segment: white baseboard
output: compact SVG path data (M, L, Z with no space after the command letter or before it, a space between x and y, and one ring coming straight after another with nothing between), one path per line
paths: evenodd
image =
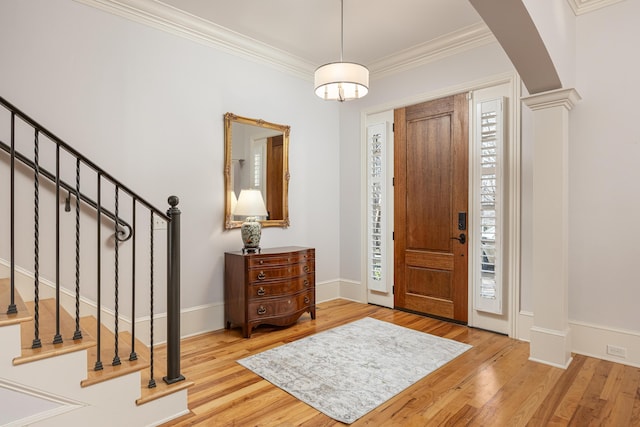
M518 318L516 336L515 338L519 340L524 341L530 342L530 331L533 326L533 313L526 311L520 311Z
M623 330L575 321L570 321L569 323L572 330L572 348L575 353L619 363L636 367L640 367L640 332ZM626 350L626 357L621 357L613 355L607 353L607 345L612 345Z
M181 310L180 323L180 334L181 338L185 338L213 331L219 330L224 328L224 303L215 303L193 307ZM167 313L161 313L153 316L155 320L154 329L154 345L165 343L167 338L166 321ZM136 337L148 346L150 342L150 320L149 316L136 319Z
M359 282L354 281L345 279L340 279L340 298L341 298L357 302L365 303L367 302L366 293L367 289Z
M573 353L584 355L636 367L640 367L640 332L618 329L577 321L570 320L569 325L572 335L571 339L572 341L571 348ZM518 324L518 332L517 339L525 341L530 341L530 332L533 325L533 313L529 312L521 311L519 315ZM615 356L607 353L607 345L612 345L626 350L626 357Z
M319 283L316 283L316 303L324 302L340 298L340 280L335 280L331 281L327 281Z

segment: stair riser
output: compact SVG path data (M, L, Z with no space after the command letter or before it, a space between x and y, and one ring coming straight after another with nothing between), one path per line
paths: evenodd
M2 351L0 351L0 365L2 368L0 376L5 377L4 372L4 368L12 365L13 358L20 356L21 352L21 342L20 327L19 323L18 324L0 327L0 346L2 347Z
M80 383L86 376L86 351L75 352L41 360L37 362L14 366L10 361L8 365L4 365L2 370L4 378L29 387L34 389L45 390L50 393L72 399L79 400L81 393Z

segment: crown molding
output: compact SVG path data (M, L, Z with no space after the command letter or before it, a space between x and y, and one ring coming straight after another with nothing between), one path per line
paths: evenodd
M367 65L374 78L381 78L448 57L462 52L471 49L492 43L497 41L487 26L482 22L461 29L429 41L393 54Z
M148 26L204 44L215 47L227 52L253 61L269 64L280 70L305 79L311 79L316 66L308 61L236 32L163 3L156 0L74 0L76 1Z
M156 0L75 0L75 1L125 18L145 25L207 45L215 47L227 52L256 62L265 63L278 69L306 80L313 80L313 74L318 65L261 42ZM371 72L372 79L379 78L410 69L476 47L496 41L494 37L484 23L479 23L386 57L367 66Z
M570 6L573 10L575 15L577 16L603 8L622 1L624 0L567 0Z

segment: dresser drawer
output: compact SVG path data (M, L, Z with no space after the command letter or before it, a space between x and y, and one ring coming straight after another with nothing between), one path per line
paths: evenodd
M302 251L285 254L269 255L257 255L252 257L249 261L249 268L281 266L291 264L308 261L314 259L314 253L310 250Z
M305 309L314 304L314 297L311 292L304 292L297 294L288 296L259 300L251 301L248 306L248 315L250 320L255 320L272 317L286 316Z
M248 293L247 297L250 299L265 298L285 295L289 295L308 289L313 289L315 285L314 281L315 281L313 273L308 275L302 276L286 281L280 281L260 283L253 283L247 287Z
M312 320L316 318L315 295L315 249L295 246L263 249L260 253L247 253L239 251L225 253L225 282L224 287L225 299L224 312L226 330L234 325L241 326L243 337L250 338L253 329L265 324L276 326L286 326L295 324L304 313L308 312Z
M248 279L250 283L258 282L262 282L282 279L293 278L303 275L309 274L314 272L314 264L310 261L305 263L301 263L278 267L249 269L248 274Z

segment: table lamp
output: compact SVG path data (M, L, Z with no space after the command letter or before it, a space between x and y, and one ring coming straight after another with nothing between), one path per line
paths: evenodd
M256 189L243 189L241 191L233 215L245 216L246 218L241 227L241 235L244 246L243 253L254 253L260 251L261 225L256 217L267 215L265 204L260 191Z

